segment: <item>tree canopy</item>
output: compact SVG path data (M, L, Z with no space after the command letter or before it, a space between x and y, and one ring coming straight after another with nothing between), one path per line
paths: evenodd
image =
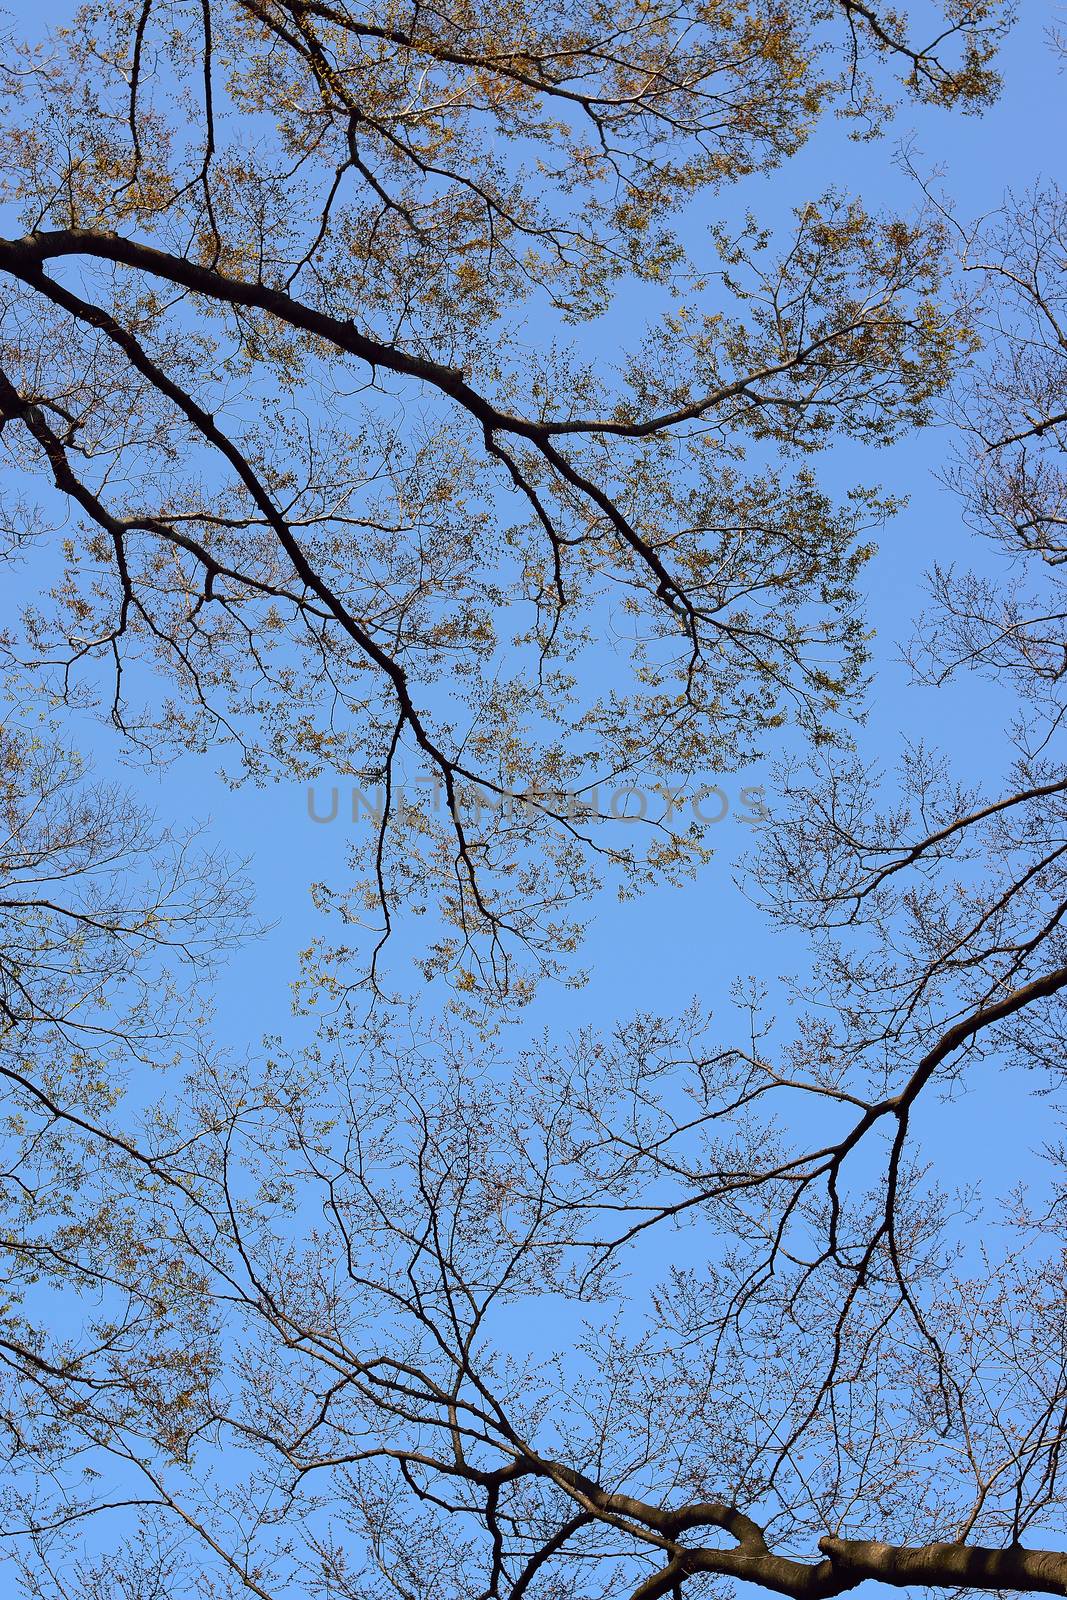
M856 4L537 7L521 13L291 5L151 4L88 7L50 44L15 49L6 70L5 191L16 228L0 244L6 332L0 403L16 465L78 507L62 601L32 619L32 651L77 686L108 696L113 721L150 751L229 740L240 771L354 772L384 783L403 751L444 788L449 826L419 831L391 806L366 869L384 939L398 898L423 895L444 909L448 929L425 950L426 970L511 999L576 941L574 889L601 865L632 877L686 869L694 843L654 818L638 846L600 838L547 792L578 790L596 769L620 782L653 765L660 780L742 760L788 717L823 739L862 679L865 648L855 586L875 526L894 504L864 486L836 505L803 460L845 437L887 441L927 417L970 333L938 295L946 238L937 217L878 216L840 192L806 197L779 239L754 218L738 229L716 225L696 257L678 225L684 210L796 153L820 118L839 110L870 136L897 92L968 111L992 97L1003 7L975 0L924 19L934 43ZM572 330L603 315L630 283L650 290L647 336L591 362ZM534 780L539 799L482 830L465 827L460 789L510 795ZM17 479L7 536L25 540L27 491ZM605 652L605 610L629 648ZM134 663L153 669L147 696Z
M827 1600L872 1578L896 1587L1067 1593L1061 1461L1067 1429L1067 1259L1062 1148L1053 1145L1002 1203L944 1176L927 1111L996 1070L1058 1103L1065 1083L1064 448L1067 443L1067 227L1053 184L974 222L917 171L913 212L885 215L838 189L799 199L787 227L725 220L727 188L792 159L825 117L879 140L903 97L955 118L993 103L1007 8L959 0L904 16L856 3L496 7L144 0L87 7L44 43L13 40L4 70L5 237L0 240L0 414L9 475L2 553L51 575L2 636L19 703L0 733L0 1073L4 1077L3 1534L26 1595L363 1600L686 1600L745 1584L800 1600ZM385 801L356 877L318 890L358 933L308 953L306 981L344 997L315 1038L252 1039L236 1059L213 1045L207 997L218 955L253 931L241 869L154 824L130 797L90 779L61 737L65 715L98 708L126 749L150 764L217 747L235 782L339 774L382 785ZM606 872L626 891L701 868L705 845L672 806L623 831L574 804L593 782L682 784L706 769L741 771L757 751L779 758L773 826L760 830L745 884L774 926L802 937L809 967L791 987L770 973L677 1017L644 1012L566 1039L511 1031L498 1018L577 958L589 898ZM938 566L908 653L921 681L976 675L1010 708L999 771L978 787L913 736L891 786L863 746L872 659L862 586L873 530L900 507L908 485L830 493L822 465L849 440L882 445L935 419L947 428L944 494L974 535L974 572ZM430 1006L390 961L389 935L424 911L421 972L458 998ZM440 814L404 803L403 758L445 796Z

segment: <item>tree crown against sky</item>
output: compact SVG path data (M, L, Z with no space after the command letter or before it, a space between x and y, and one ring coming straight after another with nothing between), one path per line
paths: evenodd
M966 3L904 19L866 6L377 13L313 4L162 7L88 10L67 37L10 63L6 150L20 223L0 245L6 297L0 403L13 472L7 536L49 547L56 490L73 509L68 576L11 631L7 648L75 701L95 691L133 749L231 740L250 773L383 772L408 747L447 785L510 786L531 768L565 788L594 755L620 776L740 763L790 716L800 726L752 877L771 918L811 942L804 985L738 987L733 1013L648 1016L515 1052L410 1006L337 1014L313 1050L285 1040L232 1061L211 1047L181 986L208 944L243 931L243 890L219 861L188 867L117 794L80 790L68 757L17 732L2 746L10 828L3 1044L6 1079L5 1532L27 1594L534 1600L700 1596L739 1583L818 1600L875 1578L899 1587L1067 1592L1061 1457L1067 1416L1062 1151L1002 1209L940 1175L929 1107L999 1070L1055 1099L1063 1087L1065 772L1058 750L1065 651L1061 553L1066 265L1062 198L1050 187L975 229L931 184L917 216L885 219L839 194L799 205L791 237L719 228L714 272L670 233L672 210L792 155L817 119L840 110L872 137L892 85L954 117L991 99L1002 11ZM929 681L984 673L1015 706L1005 786L972 790L916 742L889 803L843 716L862 705L867 641L858 591L868 524L890 507L867 490L840 507L820 488L820 451L844 439L889 440L944 404L957 426L948 477L975 531L1006 559L938 573L911 655ZM413 886L453 924L427 963L495 991L514 989L513 947L545 960L573 939L564 904L610 844L581 835L544 795L540 814L418 837L419 819L386 811L369 888L386 931ZM636 280L670 303L653 339L604 363L532 341L522 307L540 298L566 323L592 318ZM158 1100L138 1077L120 1100L122 1064L164 1056L181 1018L179 1076ZM47 906L26 875L27 838L72 892ZM659 836L651 867L684 867L687 841ZM106 1048L74 1034L107 998Z
M60 38L9 54L4 152L10 233L0 248L6 310L3 406L16 476L7 534L17 546L34 528L26 506L43 480L77 505L68 576L30 618L30 656L53 663L65 694L98 693L117 724L151 756L229 741L239 774L346 772L387 785L404 759L446 791L444 827L392 805L346 912L388 934L397 901L420 897L446 918L422 958L465 991L522 999L531 979L574 947L585 891L604 868L639 882L699 863L699 841L661 815L626 833L589 827L553 794L651 775L664 782L740 764L786 721L830 740L862 683L867 644L855 588L875 529L897 501L862 484L835 504L812 470L819 453L844 437L886 442L926 418L971 338L966 318L939 296L947 239L937 215L879 216L840 192L806 195L776 238L760 222L716 225L714 195L791 157L823 118L840 113L869 138L900 95L965 114L996 94L995 52L1010 11L976 0L905 19L856 4L534 7L523 13L295 5L169 6L87 7ZM465 822L458 795L473 782L496 797L535 786L538 802ZM648 302L631 344L603 314L641 289ZM607 361L585 354L579 325L601 326ZM696 251L685 218L709 205Z

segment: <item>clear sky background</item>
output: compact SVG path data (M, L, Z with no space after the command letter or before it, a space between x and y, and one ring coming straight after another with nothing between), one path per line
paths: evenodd
M825 123L805 149L778 173L752 179L701 204L706 214L690 218L692 248L701 251L704 223L753 211L761 221L787 223L790 209L834 184L861 196L871 209L913 208L921 197L893 160L898 144L911 141L917 167L942 170L942 183L965 221L998 208L1007 193L1067 174L1067 81L1042 36L1056 14L1038 0L1023 0L1021 16L1003 51L1004 93L998 105L979 119L905 105L888 136L870 145L849 141L847 124ZM985 682L960 680L940 693L911 686L898 652L922 603L923 574L934 561L984 566L997 559L964 527L958 501L935 478L951 447L947 429L931 429L880 452L848 444L811 461L822 488L840 495L856 482L879 483L890 493L910 495L910 504L885 530L866 578L874 640L875 691L860 750L892 770L904 738L922 738L946 748L964 779L980 780L993 790L1010 759L1001 711ZM218 1033L235 1050L255 1049L264 1033L286 1031L298 951L323 929L308 895L310 881L343 875L350 832L343 795L338 821L324 827L308 820L305 787L295 782L232 791L217 774L217 759L189 757L159 775L124 767L116 733L81 714L73 720L73 742L93 756L98 775L121 775L169 825L209 820L212 840L248 858L260 918L273 926L261 939L232 956L220 987ZM592 975L583 990L548 987L501 1041L501 1051L520 1046L532 1026L560 1033L589 1024L605 1026L637 1009L671 1015L697 995L705 1008L723 1007L732 980L753 972L771 977L795 965L796 951L737 890L732 877L737 857L758 841L732 814L710 832L717 856L695 881L681 888L663 887L622 905L606 890L598 903L581 960ZM989 1075L945 1124L948 1175L960 1150L959 1172L986 1168L991 1184L1041 1138L1040 1111ZM637 304L628 304L587 337L608 353L621 326L631 343ZM774 813L769 764L721 778L731 798L747 783L764 783ZM33 26L62 18L66 10L50 2L32 8ZM0 613L6 623L18 596L0 593ZM929 1128L941 1113L931 1105L923 1110ZM323 804L330 779L315 786ZM37 582L37 560L24 576Z

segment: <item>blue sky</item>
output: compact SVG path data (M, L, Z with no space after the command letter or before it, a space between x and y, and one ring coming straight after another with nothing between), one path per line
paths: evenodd
M868 145L849 141L846 124L825 124L804 150L778 173L754 179L710 202L715 215L690 219L694 251L701 250L702 223L752 210L769 222L787 222L790 208L834 184L862 196L870 207L910 209L920 197L893 159L898 143L912 138L914 163L926 172L938 167L963 219L995 210L1011 187L1020 191L1055 175L1060 151L1067 147L1066 83L1042 37L1050 13L1024 0L1023 14L1003 53L1005 88L1000 104L980 119L905 106L888 137ZM923 574L934 560L982 565L994 559L964 527L956 499L935 480L951 443L945 430L933 429L879 452L843 445L812 462L822 487L839 494L860 480L911 496L909 505L885 530L866 579L875 643L875 686L868 723L860 736L863 755L893 768L903 737L922 737L944 746L964 776L994 787L1009 758L1006 744L991 736L1002 720L985 681L961 681L940 693L911 686L897 651L921 602ZM215 759L189 757L158 776L124 767L116 734L87 717L73 720L73 738L105 776L119 771L166 824L209 819L212 840L248 858L260 918L273 926L261 939L233 955L219 993L218 1036L236 1050L255 1049L264 1032L286 1031L297 953L322 928L307 891L310 881L343 875L349 826L343 819L324 827L308 820L305 787L295 782L232 790L217 776ZM620 904L609 889L600 897L581 959L591 976L583 990L547 986L515 1027L516 1047L532 1026L563 1032L589 1024L605 1026L634 1009L674 1014L696 995L707 1009L723 1005L734 977L755 973L773 976L794 966L799 953L738 891L732 877L738 855L758 842L733 815L711 830L717 856L695 881ZM977 1159L992 1184L1039 1135L1040 1116L988 1073L979 1090L953 1112L947 1171L952 1175L954 1150L966 1147L968 1171ZM769 762L739 775L705 774L735 796L743 784L765 784L773 806ZM620 323L630 329L640 307L628 303L592 335L598 349L610 352ZM940 1112L931 1106L923 1114L935 1125ZM64 15L51 5L37 17Z

